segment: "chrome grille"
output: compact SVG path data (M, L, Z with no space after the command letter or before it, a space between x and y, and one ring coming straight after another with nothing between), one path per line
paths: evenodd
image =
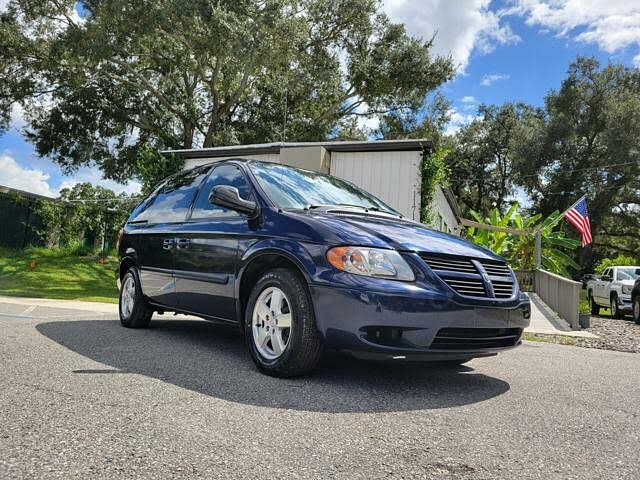
M437 270L443 270L459 272L464 272L476 274L478 273L476 269L470 261L469 259L454 259L443 257L422 256L428 262L432 269Z
M476 279L469 280L467 279L463 280L448 278L443 278L444 281L456 291L462 295L470 296L485 297L487 296L485 291L484 284L480 278Z
M496 298L510 298L513 293L513 281L509 282L505 281L492 280L492 284L494 292Z
M425 253L420 253L421 257L438 276L450 287L460 295L473 297L506 299L511 298L515 290L515 280L508 265L501 262L443 255L437 255ZM481 268L485 270L493 289L493 296L488 292L484 281L480 273ZM479 263L481 266L476 267Z
M492 263L485 261L480 261L486 271L490 275L503 276L507 277L511 277L511 272L509 267L505 264Z

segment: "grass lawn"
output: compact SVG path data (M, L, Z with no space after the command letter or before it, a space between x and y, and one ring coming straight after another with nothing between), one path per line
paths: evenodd
M0 295L27 297L91 301L117 303L118 293L115 281L115 273L117 266L117 259L108 259L104 264L100 264L95 256L84 256L57 249L30 248L23 251L0 249ZM34 268L29 267L32 260L36 262Z

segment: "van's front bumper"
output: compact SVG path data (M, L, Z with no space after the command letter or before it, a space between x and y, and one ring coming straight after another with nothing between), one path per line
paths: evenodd
M310 286L314 306L317 326L328 348L347 351L364 358L415 360L440 360L488 356L520 344L523 330L529 325L530 305L528 297L521 293L509 302L493 302L489 305L457 302L449 293L422 289L409 284L389 292L320 285Z

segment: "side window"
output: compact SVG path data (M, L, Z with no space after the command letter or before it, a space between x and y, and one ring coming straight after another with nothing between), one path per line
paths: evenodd
M609 269L606 269L603 275L603 276L607 277L605 276L610 276L612 275L612 271L609 267Z
M190 206L201 184L211 166L203 166L172 176L159 186L153 194L134 211L130 221L146 221L150 223L163 223L180 222L185 220Z
M191 219L217 218L216 217L238 216L240 214L232 210L209 203L209 194L215 186L222 185L227 185L237 188L241 198L248 200L254 200L252 190L240 168L232 164L226 164L215 168L207 181L200 190L193 209Z

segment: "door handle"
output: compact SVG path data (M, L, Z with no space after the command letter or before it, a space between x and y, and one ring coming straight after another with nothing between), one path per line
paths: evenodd
M179 249L184 249L188 248L189 244L190 244L190 240L185 238L179 238L181 239L177 239L177 242L176 247Z
M176 246L176 243L175 239L171 238L169 239L164 239L163 241L162 248L166 250L170 250Z

